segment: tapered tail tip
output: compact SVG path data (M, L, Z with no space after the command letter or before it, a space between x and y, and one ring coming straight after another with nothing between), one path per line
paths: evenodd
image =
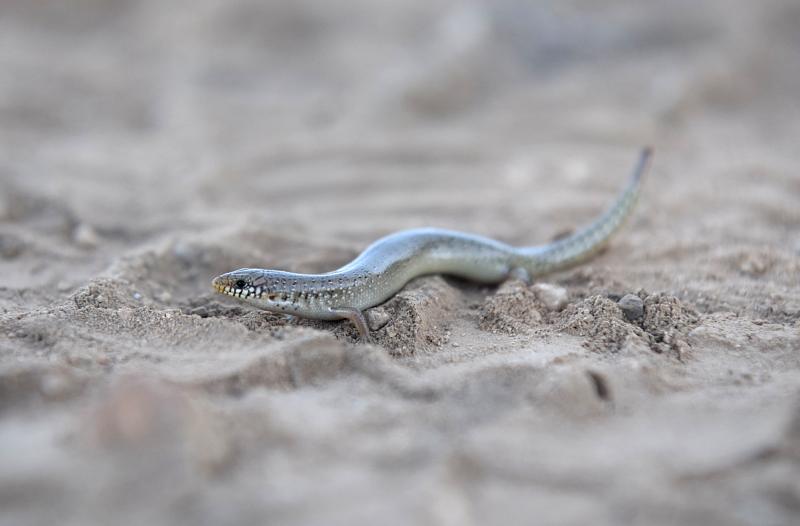
M649 166L653 156L654 150L652 146L646 146L641 149L639 160L636 166L633 177L634 181L638 182L647 170Z

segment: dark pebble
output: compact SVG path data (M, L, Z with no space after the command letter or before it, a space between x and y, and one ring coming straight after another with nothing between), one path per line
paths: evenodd
M642 319L644 314L644 307L642 299L638 296L634 294L627 294L620 299L618 303L619 306L622 310L626 318L630 321L638 321Z

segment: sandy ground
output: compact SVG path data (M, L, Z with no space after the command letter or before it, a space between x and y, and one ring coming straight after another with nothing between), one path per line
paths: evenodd
M800 522L800 58L800 5L795 1L557 2L555 6L518 1L268 2L219 0L2 2L0 22L0 524L363 524L788 525ZM420 278L378 311L377 344L357 345L348 323L300 321L257 311L211 293L210 278L243 265L326 272L348 261L377 236L424 224L476 232L519 245L545 242L595 217L621 188L642 144L655 145L656 159L635 217L607 251L588 265L541 279L568 292L567 306L547 305L539 290L514 282L490 288L441 277ZM630 292L643 300L642 317L626 316L616 302Z

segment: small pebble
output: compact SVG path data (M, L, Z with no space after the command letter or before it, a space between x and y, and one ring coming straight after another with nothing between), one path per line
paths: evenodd
M627 294L620 299L618 303L619 306L622 310L626 318L630 321L637 321L642 319L644 314L644 305L642 299L638 296L634 294Z
M81 223L73 230L73 241L80 246L86 248L93 248L97 246L99 242L99 236L91 225L85 223Z
M376 307L365 312L369 329L374 331L383 327L390 321L390 316L386 309L380 307Z
M568 292L563 288L555 285L544 283L536 283L532 288L538 300L549 310L554 311L558 311L564 308L568 301Z

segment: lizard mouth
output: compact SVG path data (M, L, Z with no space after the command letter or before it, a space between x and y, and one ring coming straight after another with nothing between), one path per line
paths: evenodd
M246 288L238 288L234 285L230 284L229 280L223 279L220 276L212 281L212 286L214 290L218 293L227 295L235 297L242 297L250 291Z
M247 286L246 284L240 287L238 282L231 283L230 280L222 277L217 277L212 282L213 289L218 293L227 295L233 297L244 298L248 298L252 297L260 299L265 291L260 287Z
M226 285L226 281L221 279L219 276L212 281L212 286L214 290L218 293L227 294L231 290L230 286Z

